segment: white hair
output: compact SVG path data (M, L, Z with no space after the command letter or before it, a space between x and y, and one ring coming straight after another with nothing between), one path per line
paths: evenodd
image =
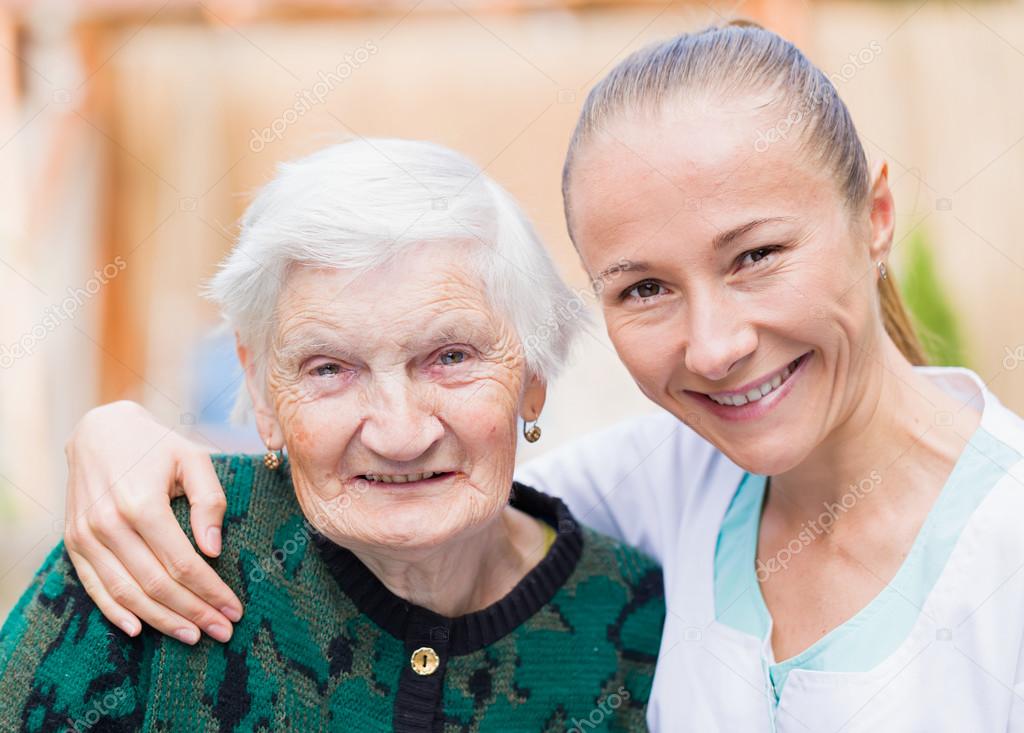
M383 265L413 245L470 242L484 290L492 305L504 315L517 333L528 373L549 383L565 363L572 340L586 320L584 302L563 283L538 236L512 196L463 155L436 144L398 139L359 139L331 146L300 159L280 164L274 178L260 190L243 215L237 243L207 287L207 295L220 306L227 323L252 352L257 375L265 386L266 358L273 346L274 316L278 299L291 267L299 264L365 271ZM233 416L244 420L252 406L243 380Z

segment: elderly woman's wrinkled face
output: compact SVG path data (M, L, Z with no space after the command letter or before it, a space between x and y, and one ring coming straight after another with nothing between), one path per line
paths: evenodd
M295 267L288 276L276 310L276 342L267 367L268 403L255 396L262 433L282 439L289 453L294 484L303 513L336 542L351 549L427 550L485 528L507 503L513 474L519 414L535 418L544 402L544 384L533 378L528 383L519 340L507 320L489 305L480 278L466 263L468 253L460 244L416 247L391 263L362 274L336 269Z
M891 240L891 200L884 182L871 193L880 202L868 223L855 226L829 169L807 162L797 148L795 136L765 149L757 146L758 131L778 122L777 106L760 113L753 102L737 111L708 105L653 121L625 121L585 146L574 168L569 196L574 237L588 271L602 286L601 298L609 334L623 362L646 395L690 425L745 468L765 474L781 473L801 463L863 401L865 377L878 362L877 347L881 338L875 262L885 257Z

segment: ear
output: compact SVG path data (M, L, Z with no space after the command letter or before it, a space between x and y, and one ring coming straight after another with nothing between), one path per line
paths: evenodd
M547 385L542 379L536 376L531 376L526 386L521 404L520 414L523 419L527 421L532 421L537 420L543 409L546 399L546 393Z
M870 230L869 253L873 264L887 259L891 251L895 225L895 207L891 191L889 187L887 163L883 160L873 165L871 171L869 201L869 214Z
M236 351L245 374L246 386L253 404L258 432L262 440L269 450L282 450L284 443L283 434L278 423L275 412L266 400L265 386L258 378L252 353L241 341L236 331Z

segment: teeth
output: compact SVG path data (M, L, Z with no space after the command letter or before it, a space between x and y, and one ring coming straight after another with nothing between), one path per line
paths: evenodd
M366 478L371 481L375 481L385 483L404 483L418 481L428 479L438 474L435 472L420 473L400 475L366 474Z
M769 394L776 389L791 375L799 360L794 360L770 380L755 388L750 389L747 393L736 395L707 395L716 403L729 406L741 406L751 402L756 402Z

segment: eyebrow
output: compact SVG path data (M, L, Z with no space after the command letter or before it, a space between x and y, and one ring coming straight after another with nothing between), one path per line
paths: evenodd
M297 336L294 331L288 334L276 351L277 358L283 363L293 363L316 353L334 353L348 359L353 358L354 353L344 338L338 338L337 334L319 327L311 329L300 328ZM442 314L434 324L417 334L402 345L406 349L415 351L449 342L473 342L484 338L483 330L484 326L472 318L453 319Z
M781 221L791 221L794 217L774 217L758 218L729 230L716 235L712 241L712 246L715 251L725 248L736 239L744 235L763 224Z
M283 363L290 363L304 359L312 354L319 353L347 353L348 349L342 344L340 340L322 332L318 329L312 332L300 331L301 336L295 336L290 332L276 350L276 358Z
M643 261L634 261L626 259L621 259L603 270L595 277L591 280L593 287L600 281L610 276L628 272L647 272L650 268L649 264Z

